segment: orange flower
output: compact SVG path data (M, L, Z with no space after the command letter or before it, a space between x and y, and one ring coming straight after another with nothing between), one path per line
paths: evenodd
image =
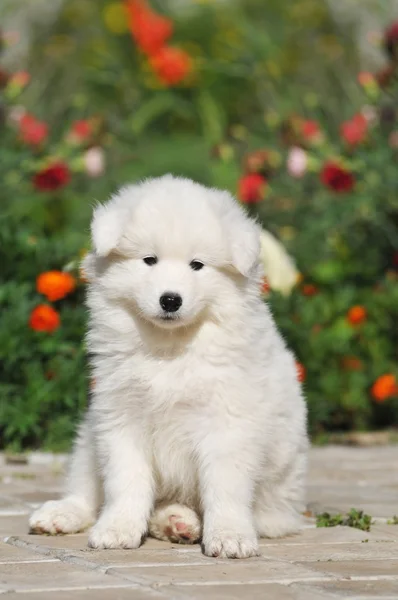
M33 330L37 331L41 331L51 333L59 327L60 323L60 317L57 311L56 311L50 306L42 304L37 306L36 308L32 310L29 321L29 325Z
M297 361L296 362L296 368L298 381L301 383L305 381L306 377L306 370L303 364Z
M156 53L151 56L149 61L152 68L162 83L168 86L173 86L178 84L183 81L192 70L192 59L184 50L174 47L163 47Z
M359 73L357 78L360 85L366 88L367 87L375 84L376 82L374 75L369 72L363 71Z
M36 284L36 288L38 292L46 296L48 300L53 301L59 300L63 298L74 290L76 286L76 282L74 277L68 273L60 271L48 271L38 276Z
M367 313L366 309L362 306L358 305L351 307L347 314L347 318L348 322L352 325L358 325L365 321L367 317Z
M374 383L371 389L372 395L376 402L382 402L394 395L398 394L398 387L395 376L392 374L386 374L379 377Z
M303 295L308 296L313 296L317 294L319 290L318 289L314 284L304 284L302 287L302 291Z
M12 85L23 88L24 87L29 83L30 79L30 74L26 71L20 71L13 74L10 79L9 84Z
M152 55L160 50L171 36L173 32L173 24L171 20L153 12L143 0L127 0L125 5L128 15L129 27L131 34L140 50L148 55Z

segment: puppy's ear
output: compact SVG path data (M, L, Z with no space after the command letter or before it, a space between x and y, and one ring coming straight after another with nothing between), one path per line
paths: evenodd
M249 277L260 259L261 246L260 241L260 227L249 217L235 199L227 192L221 192L215 189L213 192L213 205L217 212L221 220L228 243L231 262L233 267L244 277Z
M122 237L125 221L125 211L118 210L113 201L107 204L98 206L94 212L91 227L92 242L96 255L103 257L108 255L117 248L118 243Z
M109 200L106 204L97 206L94 211L91 226L92 244L97 256L103 257L107 256L112 252L118 250L118 246L128 224L134 208L137 202L138 196L137 191L139 186L131 185L123 188Z
M232 263L236 270L245 277L249 277L252 271L257 264L260 256L260 231L258 226L250 219L242 215L236 223L234 219L229 232Z

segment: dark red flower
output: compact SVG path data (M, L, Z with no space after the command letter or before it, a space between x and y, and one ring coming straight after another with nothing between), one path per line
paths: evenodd
M352 146L354 146L361 143L366 137L368 126L366 118L360 113L358 113L350 120L343 122L340 128L340 132L341 136L346 143Z
M161 82L167 86L173 86L178 84L183 81L192 69L192 59L184 50L172 47L164 47L150 57L149 61L152 68Z
M322 168L320 175L321 182L327 187L338 193L342 193L351 191L355 183L355 179L352 173L348 171L333 161L327 161Z
M173 24L171 20L153 12L143 0L126 0L126 8L128 15L129 27L131 34L140 50L149 55L155 54L162 48L173 33Z
M33 183L35 187L41 191L50 191L58 189L68 184L70 180L71 176L69 168L67 164L61 161L58 161L53 163L49 166L35 174L33 178Z
M398 21L396 21L385 31L384 42L386 51L389 56L392 60L398 60Z
M245 203L255 203L259 202L264 199L267 182L264 176L260 174L256 173L252 173L244 176L239 179L238 186L238 195L240 200Z
M307 284L303 284L302 289L302 291L303 295L308 296L313 296L317 294L318 294L319 290L318 287L313 284L309 283Z

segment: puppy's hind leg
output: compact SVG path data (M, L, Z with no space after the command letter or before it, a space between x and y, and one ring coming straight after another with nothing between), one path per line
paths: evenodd
M306 456L303 454L299 454L294 463L281 481L274 485L267 485L267 481L262 482L259 486L257 490L254 507L254 517L256 530L259 537L276 538L291 535L299 532L303 525L303 521L302 514L305 509L305 487Z
M193 544L199 541L201 534L201 522L196 512L186 506L178 504L162 505L156 508L150 519L149 526L149 535L160 540L169 541L186 544Z
M75 444L68 476L65 494L61 500L49 501L44 504L31 515L29 523L31 533L42 534L65 534L76 533L87 528L95 521L97 511L100 501L100 486L95 457L94 442L87 420L81 426Z

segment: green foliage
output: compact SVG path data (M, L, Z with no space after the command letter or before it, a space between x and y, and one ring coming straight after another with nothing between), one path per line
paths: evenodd
M316 516L316 527L324 527L347 526L359 529L365 531L369 531L372 523L372 516L365 514L362 510L352 509L345 516L340 514L332 515L326 512L325 512Z
M303 279L287 297L272 289L268 298L281 331L305 369L305 393L308 401L310 431L319 437L330 431L392 426L398 424L398 400L396 390L381 397L373 388L381 375L398 376L398 246L397 143L390 138L397 128L394 84L386 90L374 82L362 87L357 83L358 59L350 26L344 22L336 25L325 0L299 0L289 4L274 0L242 0L231 3L212 2L174 11L171 3L152 0L151 6L174 21L173 45L182 46L193 58L193 75L178 86L162 87L126 28L116 31L108 10L118 4L113 0L67 0L54 20L36 19L30 33L34 43L27 62L32 81L25 87L10 83L0 91L0 203L0 396L0 445L16 449L41 446L64 449L72 437L76 421L87 403L88 376L83 342L85 319L82 282L74 293L52 304L61 317L61 326L52 333L33 331L28 324L32 309L47 300L36 291L36 277L47 270L71 270L78 279L76 267L81 250L86 247L92 202L103 200L124 183L170 172L236 193L240 177L247 172L247 156L264 149L268 157L258 170L266 185L265 199L247 206L248 211L281 240L298 264ZM24 142L13 112L20 105L49 126L48 137L36 145ZM355 179L354 187L341 194L326 186L320 176L327 160L338 161ZM70 171L70 182L48 192L34 184L34 177L55 160L65 163ZM341 122L361 111L370 115L363 140L354 145L341 138ZM106 167L101 177L90 177L87 166L87 149L98 148L105 154ZM293 178L286 166L293 146L305 152L307 164L302 176ZM94 128L86 140L70 142L70 133L75 120L91 120ZM304 139L296 129L306 118L317 122L321 140ZM358 324L351 323L348 312L355 306L363 307L366 317ZM24 0L12 0L10 11Z
M88 386L84 345L85 311L83 305L83 293L81 287L72 296L54 304L61 313L61 327L52 333L33 331L28 325L30 313L36 305L44 302L35 289L36 275L42 271L56 269L66 264L77 250L76 246L65 244L58 238L32 238L29 231L11 227L0 220L0 263L14 272L1 280L0 297L1 316L0 323L0 438L3 444L20 451L23 447L40 447L64 450L73 436L76 418L85 406Z

